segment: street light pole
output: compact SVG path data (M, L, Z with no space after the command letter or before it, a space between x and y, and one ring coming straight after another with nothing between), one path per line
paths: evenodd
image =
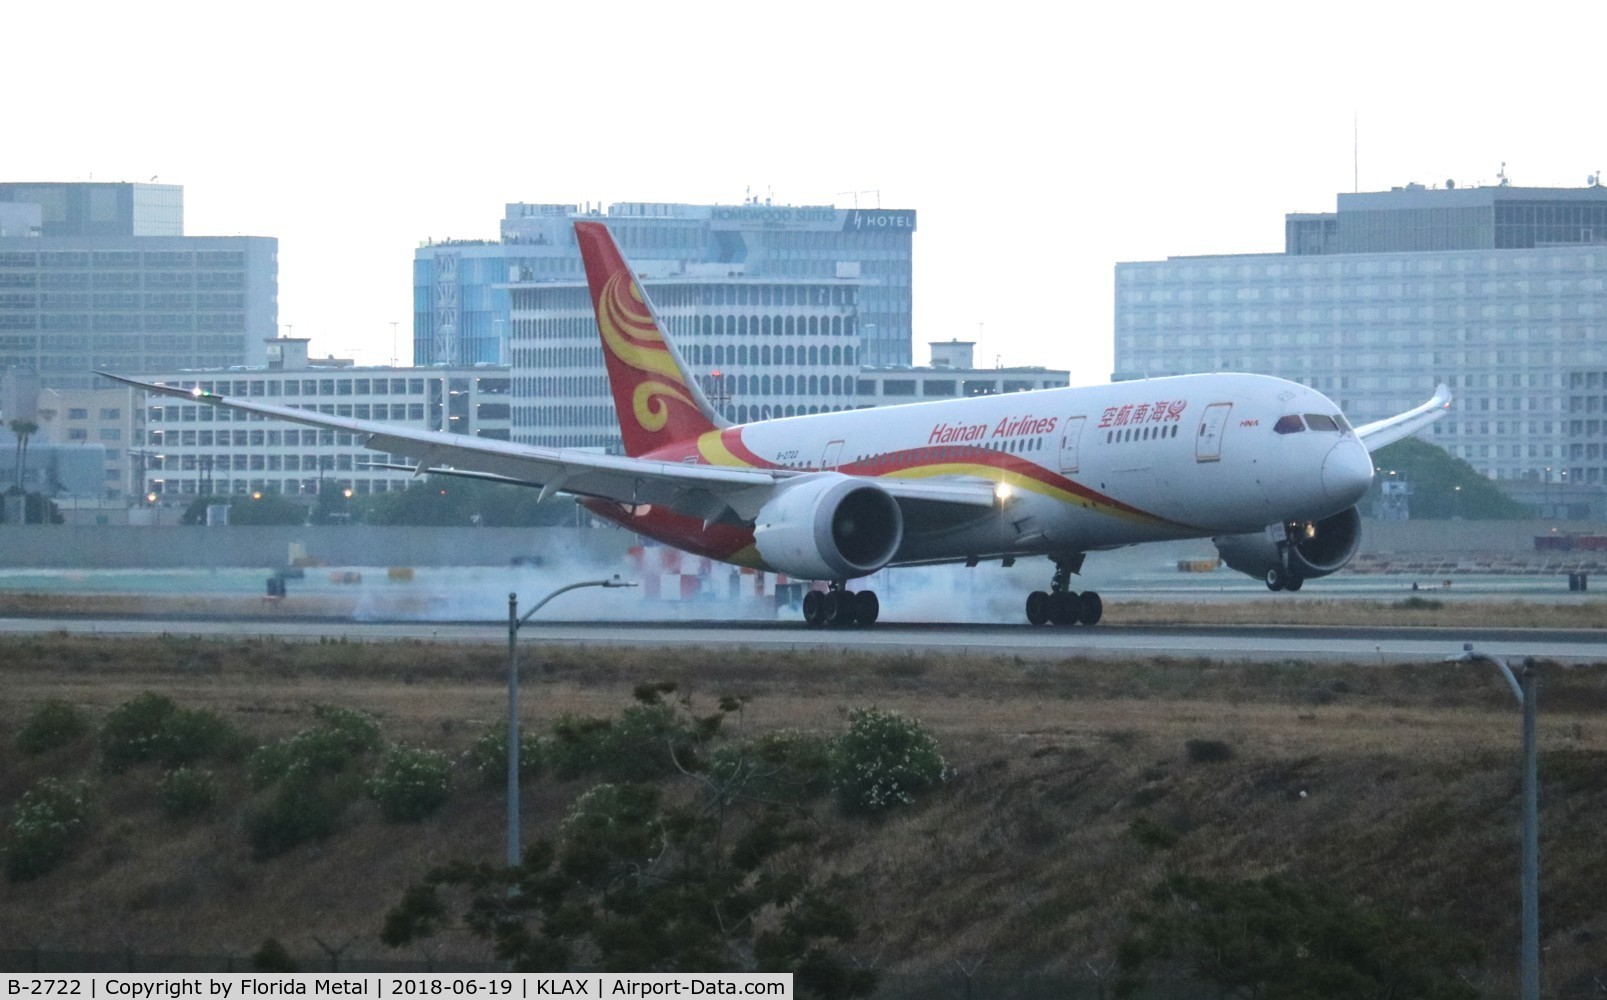
M1540 1000L1538 811L1537 714L1536 678L1537 674L1532 658L1524 660L1521 674L1516 675L1503 658L1474 651L1472 643L1464 643L1463 652L1447 659L1460 662L1484 661L1495 665L1502 673L1522 709L1522 774L1521 947L1521 1000Z
M520 751L517 640L518 630L538 611L555 597L572 590L589 587L620 588L638 586L635 582L621 581L617 575L612 578L579 582L567 585L549 593L520 617L518 610L517 593L509 592L508 603L508 806L506 861L508 868L517 866L521 859L519 771Z

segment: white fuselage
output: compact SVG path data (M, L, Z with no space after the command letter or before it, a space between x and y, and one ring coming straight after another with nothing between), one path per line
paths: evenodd
M1373 473L1370 455L1331 401L1315 390L1275 377L1243 374L1206 374L992 396L780 419L733 429L752 461L805 471L834 471L870 478L980 479L995 483L1002 502L987 516L908 527L893 564L979 556L1083 551L1155 540L1253 532L1277 522L1317 520L1352 506L1366 493Z

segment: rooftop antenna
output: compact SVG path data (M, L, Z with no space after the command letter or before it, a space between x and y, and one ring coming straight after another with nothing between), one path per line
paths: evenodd
M1502 161L1500 169L1497 176L1500 187L1506 187L1510 185L1510 180L1505 172L1506 162Z

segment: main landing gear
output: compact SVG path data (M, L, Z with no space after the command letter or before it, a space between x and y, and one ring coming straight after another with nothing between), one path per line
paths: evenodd
M1028 596L1025 607L1027 619L1032 624L1074 625L1079 623L1089 626L1097 624L1102 617L1103 607L1101 597L1092 590L1079 594L1069 590L1070 575L1080 569L1083 556L1079 555L1073 559L1057 561L1049 592L1035 591Z
M812 626L868 626L874 623L879 615L879 600L874 591L851 592L845 589L842 581L833 581L826 592L811 590L803 595L803 612L806 622Z
M1276 567L1268 570L1265 576L1265 583L1269 590L1274 591L1286 590L1291 592L1300 590L1304 582L1303 578L1284 569Z

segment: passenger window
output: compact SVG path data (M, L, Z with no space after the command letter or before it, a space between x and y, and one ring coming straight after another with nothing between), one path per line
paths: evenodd
M1314 431L1339 432L1339 427L1333 418L1324 414L1305 414L1305 420L1310 429Z
M1305 427L1299 415L1290 414L1279 418L1273 428L1277 434L1291 434L1303 431Z

